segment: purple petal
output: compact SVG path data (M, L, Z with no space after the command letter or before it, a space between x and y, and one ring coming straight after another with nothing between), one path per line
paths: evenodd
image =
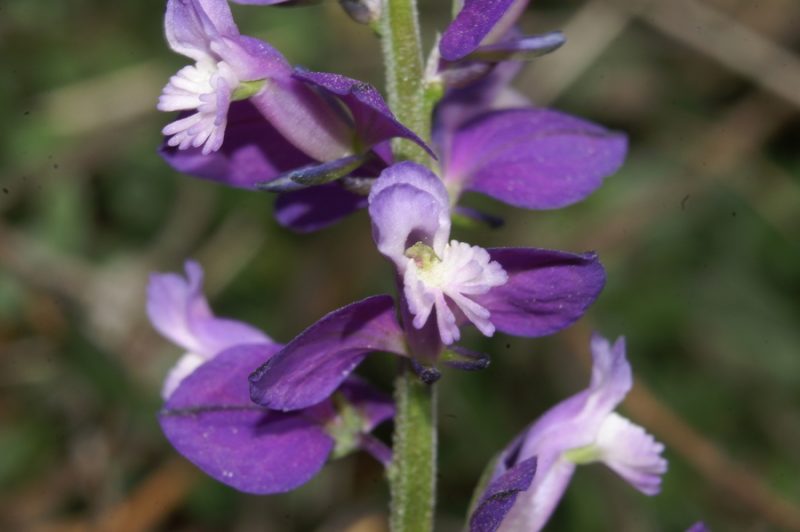
M626 345L624 337L619 337L613 344L597 333L593 333L590 345L593 360L592 375L589 389L594 393L602 393L604 399L597 402L597 407L605 408L606 412L610 412L620 404L632 387L633 383L632 369L626 357Z
M349 119L337 105L294 76L291 70L284 74L270 78L262 91L251 97L251 101L279 132L296 147L318 162L327 162L353 154L354 149L353 127Z
M373 185L369 197L369 212L372 220L373 236L380 252L392 260L401 268L406 260L404 253L411 246L419 241L431 246L439 254L446 243L450 232L449 196L442 182L427 168L412 162L402 162L387 168Z
M616 172L623 163L627 148L627 140L623 134L609 131L592 123L554 111L543 109L517 109L489 113L478 118L456 132L452 140L452 151L446 163L446 182L461 183L465 189L485 194L515 206L534 209L552 209L572 204L585 198L601 185L604 178Z
M198 319L209 318L213 315L202 290L203 271L199 264L193 261L187 261L185 265L186 279L178 274L169 273L165 274L151 274L147 289L147 313L152 324L161 334L189 351L195 351L198 346L190 325L191 318Z
M369 199L369 210L373 225L373 236L380 252L395 262L399 269L405 260L404 251L416 242L420 241L432 247L441 227L440 220L443 216L441 205L432 196L409 185L397 185Z
M464 6L450 25L443 34L439 46L439 50L443 58L450 61L459 60L470 54L482 43L486 41L493 41L508 30L527 5L527 0L465 0Z
M234 346L199 368L186 379L168 401L159 418L165 435L177 450L202 470L217 480L244 492L257 494L280 493L296 488L309 480L321 469L335 443L324 431L318 420L304 416L303 412L288 414L267 411L250 403L247 381L247 374L261 362L273 354L278 346L266 345Z
M404 161L393 165L383 170L379 178L373 185L371 189L371 196L376 196L391 187L398 185L407 185L420 190L431 196L442 207L449 206L449 196L446 189L439 178L427 168L414 162Z
M263 412L263 409L253 404L250 400L247 378L250 373L266 360L272 359L283 347L278 344L243 344L229 348L201 366L183 382L165 405L165 409L169 411L195 410L207 407L253 410Z
M165 17L165 34L170 47L176 52L197 60L203 59L213 55L211 48L212 42L221 40L223 36L236 38L239 34L226 0L168 0Z
M221 58L233 68L240 80L247 81L257 80L282 74L286 76L291 71L284 57L275 49L266 43L254 38L240 35L226 0L169 0L165 17L165 31L168 43L173 50L198 61L211 61L216 62Z
M687 532L710 532L710 529L706 526L704 522L700 521L699 521L690 526L686 531Z
M236 71L238 77L243 81L254 81L266 79L274 80L288 78L291 73L291 66L283 55L276 49L267 43L259 39L244 35L239 35L234 37L226 37L222 41L214 43L213 50Z
M470 519L470 532L494 532L499 528L505 516L511 509L519 494L530 486L536 472L537 458L533 457L516 464L506 471L498 478L490 483Z
M424 141L395 118L380 94L373 86L338 74L328 73L312 72L296 68L293 77L326 92L341 100L350 111L360 140L364 147L370 147L383 141L396 137L408 139L416 143L426 150L431 156L435 158L434 154Z
M218 353L227 348L236 345L254 343L272 343L271 339L259 330L246 323L228 319L213 318L206 320L196 320L191 323L191 328L200 344L205 347L206 352Z
M218 318L214 316L202 291L203 270L198 263L191 261L186 261L186 279L177 274L152 274L148 285L147 304L148 317L155 328L163 335L190 352L207 359L225 349L234 345L248 343L271 343L269 337L257 329L247 324L233 320Z
M401 355L405 353L402 330L396 321L394 303L391 297L383 295L371 297L332 312L304 331L288 344L275 356L250 375L251 398L254 402L275 410L295 410L316 404L328 397L346 378L368 353L375 351L383 351Z
M273 178L292 169L312 163L311 159L293 146L267 121L249 101L241 101L232 103L229 111L225 139L220 150L203 156L200 148L182 150L163 144L160 153L167 163L179 172L240 188L253 189L257 183Z
M581 317L598 296L605 283L605 272L595 253L579 254L530 248L494 248L488 250L492 260L498 261L510 278L506 284L492 289L486 294L474 296L475 301L490 311L490 320L499 331L518 336L535 337L551 334L566 327Z
M275 216L279 224L292 230L302 233L309 233L323 228L333 224L352 213L367 206L367 198L349 191L338 184L333 183L286 193L279 195L275 204Z
M508 86L520 70L523 63L518 61L506 61L495 65L488 65L488 71L479 68L480 78L466 86L448 89L445 96L436 108L433 127L433 138L442 161L446 165L450 157L454 135L456 130L468 122L492 109L496 109L502 102L502 96L512 90Z

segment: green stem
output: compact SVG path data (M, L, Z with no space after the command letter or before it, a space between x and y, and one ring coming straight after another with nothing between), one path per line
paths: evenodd
M407 360L401 363L395 386L396 412L392 463L389 469L389 478L391 494L391 528L393 532L428 532L432 530L435 501L436 459L436 411L435 386L423 383L414 373ZM426 104L426 97L423 76L423 57L417 10L416 0L384 0L381 18L381 32L386 72L389 104L396 117L425 140L429 139L431 122L430 104ZM395 140L394 153L398 160L411 160L424 164L431 164L431 159L420 147L406 140Z
M389 104L399 121L411 129L424 140L429 139L431 120L430 113L426 112L423 75L423 58L417 11L416 0L384 0L381 22L381 32L386 73ZM395 156L400 160L405 159L425 163L431 160L421 147L405 139L397 139L394 146Z
M391 494L391 514L390 523L392 532L428 532L433 530L433 517L435 504L436 432L435 414L436 410L436 386L423 383L413 372L408 361L402 361L400 371L395 384L396 414L392 464L389 471Z

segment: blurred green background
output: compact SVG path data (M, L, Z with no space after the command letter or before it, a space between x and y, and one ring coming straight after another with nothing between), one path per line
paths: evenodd
M585 203L555 212L526 212L474 197L469 201L507 219L502 230L462 230L456 236L476 243L599 250L610 281L600 300L579 324L549 339L473 338L465 343L493 354L492 366L481 374L447 372L441 382L440 423L439 530L459 530L471 491L486 461L544 409L582 388L588 380L588 338L593 329L611 337L625 333L638 384L622 409L666 443L670 468L660 497L644 498L602 466L582 467L549 526L551 530L673 531L702 518L715 530L800 530L800 59L800 4L795 0L535 1L522 22L528 32L563 28L569 40L563 49L528 66L516 85L536 101L629 132L631 149L628 165ZM309 484L290 494L261 498L241 495L196 473L164 440L156 422L161 378L181 352L151 331L142 309L147 272L179 269L185 257L197 258L206 268L208 292L217 313L252 322L284 342L325 313L361 297L391 290L389 265L375 252L364 212L318 234L298 236L277 227L271 218L272 198L177 175L156 156L160 128L170 119L153 108L162 85L187 60L169 52L161 33L163 2L41 1L5 0L0 7L0 114L0 483L0 530L154 530L383 531L388 496L379 466L362 454L333 463ZM293 62L383 84L379 45L368 29L350 22L332 0L317 6L287 9L234 6L242 32L269 40ZM427 43L448 21L449 2L421 0ZM395 367L389 357L375 356L362 370L388 391Z

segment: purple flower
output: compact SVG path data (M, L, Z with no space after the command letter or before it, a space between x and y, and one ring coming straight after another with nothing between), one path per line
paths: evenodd
M443 182L423 166L404 161L385 170L373 186L369 198L369 210L373 225L373 236L380 252L393 262L402 281L404 299L413 318L412 326L421 330L431 319L435 324L442 342L448 346L460 338L459 325L469 322L488 337L497 330L530 337L549 334L567 326L581 316L598 295L604 283L604 272L593 254L581 255L534 249L485 249L450 239L450 198Z
M329 314L295 338L251 375L251 396L254 402L275 410L294 410L316 404L326 399L368 354L379 351L407 357L409 349L421 364L438 364L443 345L459 340L461 326L471 323L488 336L496 330L516 335L534 337L554 333L577 320L600 293L605 281L605 272L594 254L575 254L549 250L518 248L485 249L449 239L450 219L448 196L442 182L426 168L411 162L402 162L385 169L373 186L368 200L374 237L380 251L395 263L401 285L400 311L404 316L405 331L397 322L394 302L390 296L375 296L342 308ZM455 346L440 362L457 367L476 368L485 367L485 360Z
M269 346L277 346L267 335L255 328L242 322L215 317L202 291L203 271L199 264L193 261L187 261L185 265L186 278L174 273L156 274L151 275L147 291L147 315L157 331L187 351L169 372L161 392L164 399L168 399L186 376L219 353L233 346L244 344L263 344Z
M285 75L289 69L282 57L268 45L240 35L226 0L169 0L165 17L165 30L167 41L173 50L194 60L195 64L182 68L166 85L159 100L158 109L164 111L195 111L164 127L163 133L169 137L168 144L182 149L202 147L203 154L218 150L222 144L227 123L228 109L237 91L251 93L271 75Z
M257 329L243 323L214 316L202 291L202 271L198 263L186 262L186 278L173 274L153 274L148 287L147 313L157 330L188 351L167 375L162 393L166 402L159 418L164 433L177 450L210 476L241 491L259 494L283 492L296 488L314 476L329 459L363 448L385 463L389 460L390 450L368 434L375 426L393 416L393 406L389 399L353 376L330 392L335 394L309 408L288 412L271 411L251 403L247 379L249 374L263 362L276 354L282 348Z
M480 193L517 207L540 210L562 208L583 200L600 187L605 178L615 173L624 161L627 150L627 140L624 134L608 130L594 123L553 110L533 107L520 95L507 86L519 67L511 63L502 63L488 76L468 88L450 90L437 108L433 129L433 146L441 163L442 175L451 205L457 204L464 192ZM335 221L364 206L357 194L327 184L325 190L306 189L280 201L275 214L283 225L302 231L314 230ZM326 215L329 204L324 197L333 191L344 200L337 203L335 216ZM303 218L293 216L298 210L304 214ZM325 223L307 223L319 219Z
M244 149L259 150L263 147L257 136L232 130L234 125L251 130L254 122L266 121L283 139L264 156L268 166L279 166L272 158L285 159L280 153L281 144L288 143L313 161L328 162L368 151L374 145L394 137L405 137L424 145L416 135L396 121L375 89L366 84L335 74L311 73L292 68L281 54L266 43L240 34L226 0L169 0L165 20L165 29L168 42L173 50L194 60L196 64L185 67L170 79L160 98L158 108L163 111L184 111L180 118L164 128L168 146L184 150L194 149L206 156L225 148L226 130L233 136L228 152ZM226 177L222 162L204 164L206 169L215 165L215 179L242 186L242 180ZM243 99L253 104L238 111L246 117L235 122L228 119L230 109ZM278 175L274 172L259 176L262 182ZM303 164L302 158L289 157L296 164ZM167 161L175 152L167 150Z
M394 161L387 140L403 136L427 147L415 134L397 122L378 92L371 86L340 75L309 72L292 67L268 44L239 34L226 2L219 0L169 0L166 18L166 33L172 49L197 61L174 76L161 97L159 109L183 111L178 120L164 128L169 138L161 154L178 171L236 187L252 189L261 187L281 193L275 215L280 224L305 233L322 228L365 206L371 179L361 179L358 187L326 182L348 175L373 178ZM478 192L522 208L547 209L563 207L584 199L621 166L627 147L625 136L580 119L551 110L535 108L507 86L520 67L516 61L500 61L480 80L460 89L451 88L437 108L433 130L434 146L453 205L463 192ZM502 14L502 28L526 3L469 1L448 32L453 35L466 13ZM553 35L495 42L484 46L484 55L497 53L496 47L526 46L543 50L559 41Z
M522 97L507 87L519 68L511 63L502 63L488 76L469 88L452 90L438 106L434 122L433 145L440 161L449 204L456 205L464 192L477 192L518 207L532 209L552 209L564 207L583 200L600 187L605 178L616 172L623 163L627 149L626 136L585 120L552 110L530 107ZM281 224L302 231L313 230L333 222L364 206L365 202L359 196L334 185L326 185L326 189L308 189L292 193L279 201L276 214ZM336 202L335 217L325 213L332 206L325 198L333 192L343 200Z
M533 457L537 460L536 474L529 486L518 494L511 508L502 507L494 513L495 520L502 523L498 529L503 531L540 530L552 514L567 487L577 465L595 462L603 462L638 490L647 495L656 495L660 490L661 477L667 468L667 462L661 455L664 447L642 428L614 412L632 387L632 372L625 355L624 339L620 338L613 345L596 334L591 343L594 364L589 388L560 403L548 411L514 440L501 454L495 467L492 480L500 479ZM474 515L472 530L476 532L484 529L475 526Z

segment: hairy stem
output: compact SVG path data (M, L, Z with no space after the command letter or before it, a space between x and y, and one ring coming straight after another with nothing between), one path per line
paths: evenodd
M388 98L391 109L402 123L411 129L424 140L428 140L430 135L430 113L426 112L423 75L423 58L416 0L384 0L381 22L381 29L383 52L386 71ZM419 146L405 139L396 139L394 147L395 156L400 160L413 160L424 164L430 161L430 157Z
M395 383L396 414L392 464L389 470L391 494L391 514L390 523L392 532L427 532L433 530L433 518L435 503L436 439L435 409L436 405L436 386L422 382L411 369L409 361L402 361L400 371Z
M433 518L435 502L436 456L436 405L434 385L424 383L413 373L409 361L401 361L395 385L396 412L392 463L389 469L389 478L391 494L391 528L393 532L430 532L433 528ZM386 72L389 104L398 119L426 141L430 135L430 106L426 105L423 75L423 58L416 0L384 0L381 22L381 32ZM411 160L430 165L430 157L417 145L403 139L395 141L394 152L397 160Z

